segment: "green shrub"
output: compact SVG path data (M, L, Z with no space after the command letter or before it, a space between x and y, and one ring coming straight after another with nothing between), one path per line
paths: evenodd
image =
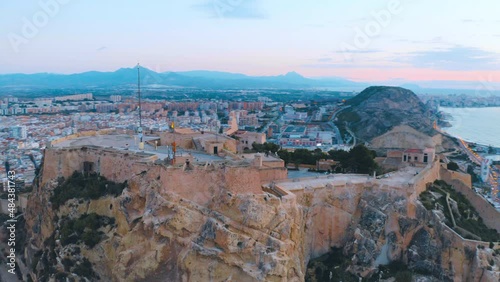
M452 186L441 180L436 180L433 185L428 190L444 195L439 200L435 200L427 191L422 192L418 197L426 209L433 210L436 202L446 208L442 209L447 220L446 224L451 227L451 215L447 207L445 197L448 192L450 197L457 202L459 212L461 216L455 218L457 226L458 226L480 237L482 241L500 241L500 234L495 229L491 229L486 226L479 214L464 195L454 190ZM466 239L475 239L471 236L466 236Z
M96 199L108 195L116 196L120 195L127 184L126 182L122 183L116 183L108 180L104 177L94 173L84 175L76 171L66 180L58 179L58 185L54 190L50 200L55 209L64 204L67 200L76 198L77 199Z
M65 271L70 271L70 269L74 264L74 263L71 259L67 258L64 258L62 261L62 263L64 267Z
M84 258L82 262L75 267L73 272L78 275L82 277L91 278L95 277L95 274L92 268L92 264L90 262L87 258Z
M408 271L401 271L403 272L398 272L394 277L396 282L411 282L413 277L413 276L412 272Z
M68 277L68 274L63 272L58 272L60 273L55 274L55 281L60 282L66 282L66 278Z
M459 167L457 163L453 162L449 162L447 165L447 169L454 171L458 171L459 169Z
M104 226L110 225L114 225L115 221L114 219L106 216L101 216L94 213L89 214L85 214L81 215L78 219L63 218L60 231L61 237L61 245L75 244L79 242L82 242L89 247L92 248L100 242L104 233L98 231L98 229Z

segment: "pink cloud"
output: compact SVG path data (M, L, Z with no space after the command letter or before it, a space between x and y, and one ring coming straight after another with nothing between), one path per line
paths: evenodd
M300 73L306 76L336 76L358 81L381 81L395 79L402 79L410 81L429 81L433 80L454 81L477 81L500 82L500 71L488 71L484 70L480 71L458 71L442 70L426 69L408 68L386 69L366 69L341 68L337 69L307 69Z

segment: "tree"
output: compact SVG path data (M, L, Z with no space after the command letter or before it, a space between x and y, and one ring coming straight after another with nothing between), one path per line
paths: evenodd
M276 144L267 142L263 144L265 145L264 146L265 150L270 152L275 153L280 149L280 146Z
M496 150L491 146L489 146L488 151L489 154L495 154L496 152Z
M452 161L447 164L447 168L448 170L457 171L459 170L459 168L458 164Z
M330 150L328 153L331 159L336 160L334 161L339 161L339 162L348 158L349 154L347 151L341 150Z
M279 150L277 153L280 158L284 161L285 165L285 166L292 161L291 160L290 152L289 152L286 150Z
M471 175L471 180L473 183L478 182L479 182L479 178L475 172L474 173L474 169L473 165L468 165L467 169L467 173Z
M330 151L329 154L335 161L339 161L343 170L347 172L359 173L364 174L370 174L377 170L378 166L374 159L376 157L376 153L370 150L366 147L364 145L360 144L351 149L349 152L341 151Z
M301 164L307 164L314 165L316 164L316 160L313 155L312 152L307 149L296 149L292 154L292 158L296 164L297 160Z

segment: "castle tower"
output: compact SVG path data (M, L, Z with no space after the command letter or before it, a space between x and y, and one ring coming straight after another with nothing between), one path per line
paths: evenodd
M263 162L263 158L261 154L260 153L256 153L258 154L255 154L254 159L252 162L252 165L258 167L262 167Z

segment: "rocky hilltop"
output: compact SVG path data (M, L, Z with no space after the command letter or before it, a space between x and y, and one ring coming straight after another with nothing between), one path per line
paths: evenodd
M308 277L313 281L329 281L329 268L320 266L308 268L308 263L335 248L340 249L345 260L342 269L350 278L341 281L355 281L377 277L380 265L398 263L431 279L439 281L498 281L500 258L485 242L465 241L442 223L441 214L426 209L417 199L429 182L450 174L436 161L419 175L401 172L395 179L374 179L364 175L337 175L332 178L326 176L302 181L281 180L274 182L252 181L282 168L246 166L239 164L196 165L188 169L163 165L157 162L133 161L129 151L106 150L73 147L65 149L46 149L43 165L25 213L27 238L22 259L33 281L303 281ZM95 159L98 172L81 173Z
M407 125L419 131L431 136L435 134L432 128L432 122L429 117L428 110L418 97L410 90L398 87L378 86L373 86L367 88L357 95L346 102L347 108L338 114L338 123L340 127L346 126L353 131L356 136L363 141L369 141L376 137L388 132L396 126L401 125Z

